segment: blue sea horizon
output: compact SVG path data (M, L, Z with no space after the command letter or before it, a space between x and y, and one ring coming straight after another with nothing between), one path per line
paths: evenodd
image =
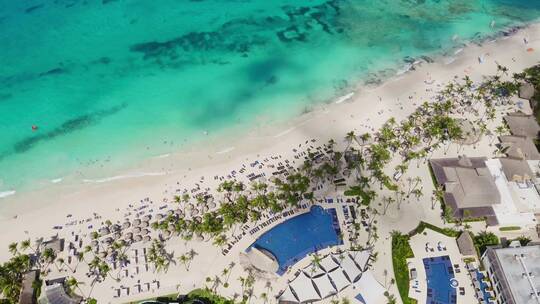
M50 180L90 168L130 166L148 157L179 150L206 131L214 133L233 127L248 126L263 116L265 123L284 121L299 114L306 109L345 93L359 81L380 77L379 72L394 73L415 58L442 53L458 47L467 41L484 39L510 27L525 25L540 18L540 1L516 0L459 0L391 1L315 0L237 1L227 0L186 1L100 0L16 1L0 0L0 133L0 192L24 189L37 181Z

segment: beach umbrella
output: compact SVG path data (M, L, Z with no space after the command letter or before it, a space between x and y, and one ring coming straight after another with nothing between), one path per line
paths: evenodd
M147 221L145 221L141 223L140 227L143 227L144 228L149 226L149 222Z
M194 209L194 205L190 203L191 204L188 204L186 208L188 208L186 209L190 211Z
M162 236L166 238L170 236L171 234L171 232L167 230L165 230L162 234Z
M140 219L136 219L133 221L133 225L136 226L140 225L141 221Z
M151 239L151 237L149 236L144 236L143 241L145 242L149 242Z
M112 228L113 231L117 231L121 229L120 225L116 224L115 223L112 227Z
M134 229L133 227L133 232L136 233L140 233L141 229L140 227L135 227Z
M99 255L99 257L104 258L107 256L107 253L103 251L104 252L100 252Z
M167 215L171 216L175 213L174 212L173 210L168 210Z
M180 216L184 215L183 214L183 211L182 210L178 208L178 209L175 210L175 213Z
M121 236L121 233L117 232L114 234L114 239L118 239L121 238L122 234Z
M208 203L209 210L210 209L214 209L216 206L217 205L213 202L212 202Z
M96 240L92 240L91 242L91 246L94 247L98 246L99 242Z
M141 241L142 241L143 237L141 235L137 235L134 237L134 241L138 242Z
M122 229L126 229L130 227L131 226L130 222L124 222L122 225Z
M133 233L129 232L124 235L124 239L129 240L133 237Z
M113 239L110 237L108 237L101 242L109 244L113 242Z
M162 214L157 214L156 218L159 220L163 219L164 217L164 215Z
M202 212L202 213L206 213L209 209L209 207L205 205L204 207L203 205Z
M146 215L143 217L143 221L148 221L152 218L151 215L147 214L149 215Z
M143 235L146 235L150 233L150 230L146 229L145 228L142 232Z
M197 209L193 209L190 214L191 214L192 217L197 215L198 213L199 215L199 210Z

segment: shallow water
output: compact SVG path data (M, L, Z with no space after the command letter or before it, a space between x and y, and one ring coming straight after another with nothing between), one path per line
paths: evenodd
M540 16L540 1L522 0L328 0L275 0L271 1L231 0L180 1L176 0L90 0L22 1L0 0L0 191L19 189L40 180L51 180L80 171L84 180L85 168L118 167L132 164L143 158L174 151L206 131L213 132L227 127L284 120L307 109L312 105L346 93L347 87L362 79L370 79L376 70L394 74L407 60L458 46L466 40L483 38L509 26L525 24Z

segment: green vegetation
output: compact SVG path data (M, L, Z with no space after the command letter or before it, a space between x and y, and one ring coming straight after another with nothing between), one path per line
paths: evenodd
M480 253L480 257L483 254L488 246L492 246L499 245L500 241L498 237L494 234L492 232L488 232L484 231L474 236L473 240L475 245L478 249Z
M521 230L521 227L519 226L507 226L503 227L500 227L499 230L502 231L510 231Z
M233 300L227 299L212 292L206 289L197 289L195 290L194 290L188 294L188 304L191 303L195 299L202 299L204 303L221 304L233 304L234 302Z
M441 228L426 222L423 221L422 220L414 231L415 234L419 234L421 233L427 228L453 238L455 238L459 236L460 232L454 229L450 228Z
M532 241L530 238L523 236L521 236L513 240L519 241L521 245L521 246L525 246Z
M30 259L28 255L23 255L16 253L10 260L0 265L0 290L2 295L8 301L5 303L18 303L20 291L22 286L22 281L24 273L30 270Z
M408 297L409 285L409 271L406 259L414 257L413 251L409 244L409 236L402 234L397 231L393 231L391 235L392 235L392 260L394 272L395 279L399 292L401 299L404 304L416 304L417 301Z
M157 301L158 298L171 300L175 300L176 299L178 295L177 293L172 293L174 294L170 294L158 297L148 298L134 302L127 302L124 304L137 304L146 301Z
M195 289L187 294L185 298L182 301L183 304L190 304L195 303L196 300L200 301L206 304L234 304L234 300L230 300L218 295L207 289ZM133 302L128 302L125 304L137 304L146 301L153 301L166 303L177 300L178 294L175 293L154 298L150 298Z

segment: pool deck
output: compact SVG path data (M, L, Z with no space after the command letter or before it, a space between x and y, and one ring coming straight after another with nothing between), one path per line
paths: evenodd
M417 300L419 304L427 303L427 281L426 274L423 263L424 258L443 256L445 255L449 256L452 265L457 264L459 265L460 272L458 273L454 270L455 279L460 283L457 289L457 304L477 303L474 287L463 260L464 256L460 253L455 239L426 228L423 233L413 236L410 240L410 245L413 251L415 257L407 260L410 269L415 268L417 273L417 278L410 281L409 297ZM459 287L465 287L465 295L460 295ZM446 250L439 250L438 245L439 241ZM426 244L429 244L429 248L434 249L426 251Z

